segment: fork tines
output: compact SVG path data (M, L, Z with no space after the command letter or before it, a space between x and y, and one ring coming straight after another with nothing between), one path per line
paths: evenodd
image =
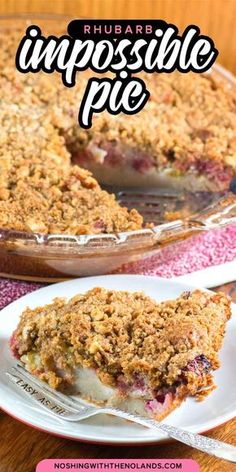
M177 210L183 203L185 198L183 193L179 191L166 189L142 189L134 188L132 189L121 189L115 192L116 197L119 203L123 206L125 206L129 209L135 208L136 210L140 212L146 221L151 221L154 223L162 222L165 218L165 212L173 212Z
M29 386L31 386L39 390L40 393L45 393L52 401L57 402L60 407L66 407L69 411L73 413L78 412L78 410L85 409L89 406L77 397L76 399L69 395L66 395L58 391L53 389L46 383L42 381L28 372L25 368L23 363L19 362L6 373L10 380L16 383L21 379L25 381L26 383L29 382Z

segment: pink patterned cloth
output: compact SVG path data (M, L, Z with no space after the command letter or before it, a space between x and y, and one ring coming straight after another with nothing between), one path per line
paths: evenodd
M122 272L133 274L139 274L155 276L160 276L169 278L186 274L211 266L216 266L236 259L236 224L228 227L211 231L191 238L179 244L177 250L172 246L166 247L157 254L149 257L138 262L129 264L122 268ZM0 279L0 309L16 299L43 286L42 284L25 282L6 279Z
M1 309L10 303L18 298L39 288L43 286L43 284L26 282L22 281L6 279L0 279L0 309Z
M122 269L125 273L146 275L153 276L159 276L167 278L184 275L193 272L212 266L216 266L236 259L236 225L232 225L221 229L213 230L203 234L194 236L175 246L171 245L164 248L156 254L141 261L125 265Z

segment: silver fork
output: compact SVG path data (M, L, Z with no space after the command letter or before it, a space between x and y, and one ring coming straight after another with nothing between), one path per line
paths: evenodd
M112 407L102 407L86 404L78 398L78 399L63 394L50 388L47 384L27 372L23 364L19 362L6 373L8 379L30 398L47 410L47 412L62 420L70 422L77 422L99 414L110 414L139 424L168 434L168 436L185 444L206 453L231 462L236 462L236 447L198 434L192 433L176 427L145 417L134 414Z
M176 212L183 216L183 222L188 224L200 222L200 224L203 217L206 226L206 219L208 211L215 220L218 218L217 222L220 227L221 223L220 218L222 209L224 212L224 216L227 216L228 221L224 220L224 224L230 224L236 220L236 192L216 192L214 193L205 191L199 192L190 192L168 189L148 188L150 189L140 188L128 188L106 187L106 189L115 194L116 198L121 205L130 209L134 208L140 212L143 217L145 222L151 222L155 224L159 224L164 222L168 213L174 216Z

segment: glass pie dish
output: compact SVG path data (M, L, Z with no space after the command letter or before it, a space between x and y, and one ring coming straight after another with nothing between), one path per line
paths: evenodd
M236 201L234 196L230 194L223 196L221 192L209 194L202 199L196 193L190 206L185 195L186 211L183 204L180 219L168 222L161 218L155 226L147 229L113 234L85 235L78 236L66 234L45 234L15 231L15 230L0 229L0 276L50 282L61 280L71 277L87 276L105 274L122 268L123 264L136 261L142 258L160 251L162 247L168 244L173 244L173 251L178 250L177 242L182 240L200 231L205 231L217 226L229 224L236 220ZM56 32L59 22L64 26L70 21L68 17L44 15L32 15L10 16L0 18L0 29L14 29L18 26L22 28L22 36L27 25L33 23L46 28L50 32ZM218 75L228 83L230 87L235 87L236 81L233 76L220 66L216 65L211 73ZM210 202L210 209L205 210Z
M78 236L70 235L57 235L19 232L11 230L0 230L0 275L5 277L18 278L26 280L45 281L51 282L66 279L72 277L87 276L110 273L119 269L125 264L139 260L149 255L157 253L164 245L173 244L173 251L178 251L178 243L185 239L201 231L206 231L220 226L224 226L236 222L236 196L230 194L220 199L205 210L204 209L196 216L157 225L152 228L115 234L85 235Z

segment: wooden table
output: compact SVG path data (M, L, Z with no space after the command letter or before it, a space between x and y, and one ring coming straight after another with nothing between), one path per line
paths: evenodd
M35 472L36 464L41 460L48 458L99 458L176 458L183 458L194 459L199 463L201 472L231 472L236 471L236 466L214 458L176 442L161 445L141 446L131 446L121 447L84 444L77 442L54 437L46 433L41 432L24 425L13 419L4 413L0 413L0 472ZM210 433L210 436L230 443L235 443L236 437L236 418L223 425ZM221 290L230 295L236 303L236 282L215 288Z
M138 19L142 18L151 19L155 19L159 18L171 23L176 24L181 31L190 24L195 24L199 26L203 34L209 35L214 41L219 52L219 62L234 73L236 73L236 0L55 0L0 0L0 15L8 13L20 13L24 12L31 13L52 13L65 14L73 18L77 17L94 18Z

